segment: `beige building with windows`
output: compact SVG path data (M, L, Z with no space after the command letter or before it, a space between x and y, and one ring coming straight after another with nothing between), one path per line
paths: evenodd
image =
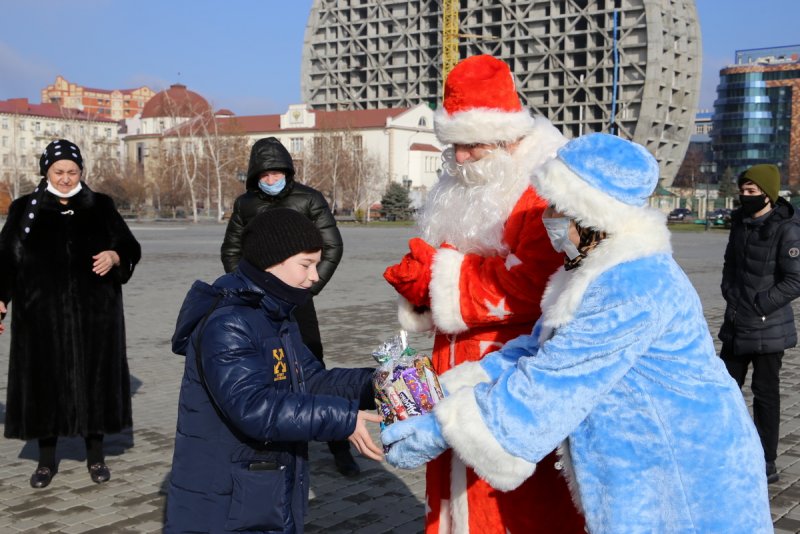
M419 205L437 179L441 149L433 131L433 110L427 105L386 109L332 111L313 110L303 104L291 105L284 114L237 116L226 109L212 113L205 99L182 86L173 85L170 89L158 94L147 104L141 118L126 121L127 133L123 140L126 162L142 169L145 179L153 181L158 173L162 158L179 143L193 142L200 147L208 135L243 138L248 147L260 138L272 136L278 138L293 156L300 180L321 190L334 206L341 193L335 192L335 185L320 185L324 179L311 170L304 176L304 171L321 168L312 160L319 151L323 139L331 139L333 143L350 142L354 150L369 155L374 163L372 172L379 174L369 177L379 185L374 200L378 201L390 181L401 183L409 189L413 204ZM247 170L246 156L228 171L232 180Z
M5 211L8 201L30 191L39 180L39 156L48 143L59 138L66 138L76 143L81 149L84 159L84 179L91 182L94 166L102 159L120 160L118 125L113 120L91 116L87 113L60 107L54 104L32 104L25 97L0 101L0 211Z

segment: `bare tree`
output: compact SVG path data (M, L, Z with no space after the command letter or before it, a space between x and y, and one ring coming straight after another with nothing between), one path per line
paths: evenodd
M349 129L323 132L314 137L311 143L304 152L299 177L300 181L325 193L329 198L332 210L337 211L341 209L360 209L370 196L377 200L381 197L372 193L377 189L374 182L382 182L377 161L362 147L362 137Z
M137 165L133 164L120 168L118 164L107 167L102 161L100 165L101 169L93 183L93 189L108 195L113 199L120 211L127 211L138 216L144 211L149 195L149 188L143 176L143 170Z
M684 157L684 159L676 175L673 185L679 187L691 187L693 192L696 186L697 178L704 176L704 166L705 160L702 148L695 145L690 145Z
M358 164L354 178L347 191L348 197L352 199L354 213L361 222L370 222L370 207L381 199L389 180L388 171L381 167L377 158L367 154L363 155L357 160Z
M167 152L172 154L176 157L167 159L174 165L173 170L183 181L187 198L191 207L192 219L194 223L198 223L198 182L201 175L201 161L204 156L203 135L205 122L212 119L211 110L198 101L188 100L177 102L172 99L169 93L165 93L165 103L164 108L173 127L162 135L169 146Z
M217 210L217 221L222 221L224 214L224 203L226 192L230 192L232 183L236 183L236 171L246 159L249 149L246 136L235 126L235 119L223 119L227 121L233 121L225 133L221 132L219 121L213 117L208 120L204 121L202 127L203 152L206 160L205 168L209 174L207 184L207 197L209 204L212 192L210 177L213 177L215 185L214 191Z
M186 185L179 171L180 163L176 150L166 143L162 143L158 150L156 161L157 163L153 166L154 174L152 183L154 202L156 210L159 215L169 212L174 219L178 215L178 208L185 205L186 199Z

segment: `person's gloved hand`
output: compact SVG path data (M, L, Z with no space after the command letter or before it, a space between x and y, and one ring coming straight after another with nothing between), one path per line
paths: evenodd
M420 238L414 238L409 241L410 252L404 256L400 263L387 268L384 273L384 278L405 298L415 307L430 307L429 285L431 280L431 266L436 249Z
M389 449L385 456L388 463L393 466L404 469L412 469L423 465L437 457L448 448L438 423L432 413L416 416L405 420L396 422L385 428L381 434L382 443Z

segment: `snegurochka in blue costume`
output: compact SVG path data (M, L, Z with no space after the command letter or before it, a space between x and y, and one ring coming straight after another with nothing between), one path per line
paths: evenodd
M661 213L646 206L659 178L658 163L643 147L608 134L593 134L572 140L560 149L557 156L533 175L534 187L551 206L542 216L554 247L569 253L564 267L552 275L542 301L542 315L531 335L520 337L479 361L461 364L440 376L448 395L428 414L392 424L382 433L383 444L391 446L386 459L395 466L411 468L424 464L449 447L497 490L512 490L530 476L540 459L558 446L563 469L591 533L699 532L772 533L763 455L758 437L739 389L717 357L697 292L672 257L670 236Z

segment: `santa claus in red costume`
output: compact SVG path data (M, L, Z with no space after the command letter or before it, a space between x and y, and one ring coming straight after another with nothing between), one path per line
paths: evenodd
M563 256L554 251L540 217L547 206L532 188L529 176L567 141L545 117L533 117L521 105L510 70L504 62L484 54L461 61L447 77L443 106L435 115L435 132L441 143L451 145L443 154L443 167L438 183L432 188L418 221L421 237L410 240L410 251L399 264L389 267L383 275L400 295L399 319L403 328L417 332L435 330L433 364L440 375L461 362L478 360L520 334L529 334L540 313L540 300L549 277L563 262ZM584 533L584 520L576 509L554 452L538 464L532 477L514 491L502 492L491 487L448 450L427 465L426 534L455 533L491 534Z

